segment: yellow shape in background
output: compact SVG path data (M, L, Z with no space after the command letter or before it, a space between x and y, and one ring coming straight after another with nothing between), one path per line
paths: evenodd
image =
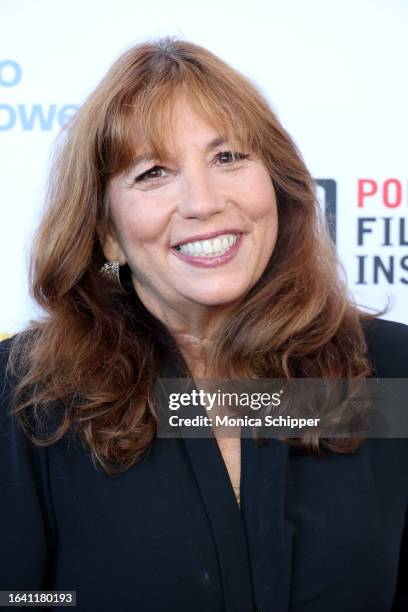
M0 341L1 341L11 336L13 334L5 333L1 333L0 331Z

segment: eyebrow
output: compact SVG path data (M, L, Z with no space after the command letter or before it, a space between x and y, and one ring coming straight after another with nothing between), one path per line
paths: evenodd
M135 157L132 163L132 168L143 162L150 162L158 159L157 158L152 151L147 151L142 153ZM227 141L224 136L219 136L214 139L207 144L205 148L205 152L207 153L217 147L227 143Z

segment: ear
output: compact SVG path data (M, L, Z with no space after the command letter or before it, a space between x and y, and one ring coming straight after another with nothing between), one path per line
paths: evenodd
M126 262L126 257L117 239L112 232L108 232L104 238L102 247L105 258L109 261L118 261L120 266L124 265Z

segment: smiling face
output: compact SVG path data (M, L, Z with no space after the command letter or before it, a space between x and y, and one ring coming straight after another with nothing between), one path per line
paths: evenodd
M115 176L108 185L108 196L113 227L104 244L105 258L129 264L135 289L146 306L154 313L165 312L170 307L180 312L199 306L211 308L231 305L255 284L266 267L275 246L278 225L276 198L271 179L263 162L248 151L238 151L210 125L198 115L186 101L180 100L174 108L174 134L166 159L152 159L147 146L140 150L135 164L125 173Z

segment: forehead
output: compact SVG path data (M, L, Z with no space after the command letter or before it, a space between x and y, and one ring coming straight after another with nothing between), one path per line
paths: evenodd
M182 154L185 146L194 145L205 150L209 150L226 143L232 144L243 144L239 131L232 121L217 115L212 108L205 108L195 101L185 96L181 96L155 111L149 119L144 121L144 128L135 130L139 137L134 138L134 148L135 158L148 152L160 157L172 154Z
M152 159L155 157L155 151L160 153L160 157L182 156L192 148L196 148L205 153L209 153L215 148L225 145L229 142L228 134L219 132L220 128L210 123L203 117L199 115L190 107L180 106L175 109L173 117L173 122L168 125L168 130L165 137L158 143L154 146L150 139L147 138L142 142L135 144L135 161L138 162L141 158Z

